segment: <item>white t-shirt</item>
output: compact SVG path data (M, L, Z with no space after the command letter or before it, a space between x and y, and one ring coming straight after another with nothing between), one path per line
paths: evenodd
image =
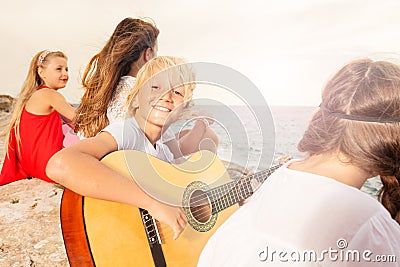
M116 141L118 145L118 150L136 150L144 152L164 161L171 162L174 158L168 147L159 140L155 144L155 146L152 145L138 125L134 118L130 118L125 120L115 122L106 127L101 131L109 132L113 136Z
M199 267L222 266L375 266L379 264L372 261L368 263L368 259L375 260L381 255L396 255L397 263L385 263L385 266L400 266L400 225L393 220L388 212L377 200L355 188L348 186L333 179L321 176L289 169L285 165L269 177L251 199L229 218L212 236L203 250L198 263ZM358 262L356 253L361 257Z

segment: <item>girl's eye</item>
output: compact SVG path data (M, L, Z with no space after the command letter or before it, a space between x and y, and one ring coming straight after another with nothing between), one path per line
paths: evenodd
M158 90L160 88L157 86L152 86L151 88L155 90Z

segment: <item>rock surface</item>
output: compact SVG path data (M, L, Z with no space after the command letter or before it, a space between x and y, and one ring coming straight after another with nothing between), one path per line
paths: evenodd
M60 225L59 212L59 207L62 193L62 189L50 184L37 179L19 181L0 187L0 266L69 266L64 248Z
M52 184L36 179L18 181L4 186L0 186L0 267L34 267L55 266L53 267L69 266L65 250L61 232L59 214L59 209L63 188ZM0 161L2 166L4 158L4 138L0 138ZM0 112L0 125L4 125L9 118L10 113Z
M8 95L0 95L0 111L9 112L11 111L13 103L15 102L15 99L12 97Z

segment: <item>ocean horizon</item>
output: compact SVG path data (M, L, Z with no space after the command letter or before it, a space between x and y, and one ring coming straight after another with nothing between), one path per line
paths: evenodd
M277 162L278 158L286 155L298 160L306 155L297 150L297 145L301 138L313 114L317 107L307 106L291 106L249 107L236 105L226 106L195 105L200 110L207 110L214 116L215 121L211 126L219 137L218 156L223 160L238 164L248 169L257 171L266 169ZM382 185L378 176L367 180L361 190L377 199L377 193ZM260 129L262 124L267 129ZM189 123L186 127L191 127Z

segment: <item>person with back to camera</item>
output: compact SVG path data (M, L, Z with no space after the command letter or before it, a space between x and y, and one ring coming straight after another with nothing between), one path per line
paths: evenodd
M92 57L84 73L82 81L85 91L80 104L77 110L76 124L75 131L84 138L93 137L109 124L124 119L127 111L126 103L128 95L136 83L136 77L139 70L145 63L157 55L158 49L158 44L157 39L160 31L151 23L140 19L132 18L125 18L118 24L110 38L100 52ZM198 151L203 140L211 140L213 144L204 146L207 149L215 151L218 144L218 138L212 129L207 126L214 121L211 119L206 120L202 119L196 121L193 128L182 132L176 135L168 128L163 135L162 140L171 150L176 158Z
M7 129L5 147L6 154L0 177L0 186L8 183L30 177L38 178L48 182L54 182L45 174L45 169L47 162L51 156L63 147L63 143L62 120L60 114L69 120L73 120L75 115L75 110L57 90L65 87L69 78L68 74L67 57L63 52L44 50L36 54L31 61L29 70L25 81L13 110L11 120Z
M351 62L338 71L329 81L323 89L321 106L314 114L298 146L298 150L308 155L303 159L290 161L280 168L267 179L249 201L245 204L224 223L210 239L201 254L198 266L262 266L267 265L282 266L400 266L400 74L400 67L390 62L362 59ZM376 176L380 176L383 186L379 194L380 203L370 196L359 190L367 179ZM392 257L391 262L380 262L381 256Z
M183 59L163 56L151 59L141 68L137 75L137 80L130 94L129 99L132 103L129 113L134 117L115 122L109 125L94 137L82 140L54 155L49 161L47 168L47 174L54 180L75 192L84 196L108 200L127 204L146 209L157 219L168 224L175 232L174 238L178 237L183 230L187 222L183 210L179 207L172 206L158 200L144 192L134 179L127 178L100 161L103 156L116 150L136 150L144 152L164 161L173 162L174 158L169 148L160 141L162 130L170 115L174 114L179 115L184 104L191 99L194 87L194 73L190 67Z

